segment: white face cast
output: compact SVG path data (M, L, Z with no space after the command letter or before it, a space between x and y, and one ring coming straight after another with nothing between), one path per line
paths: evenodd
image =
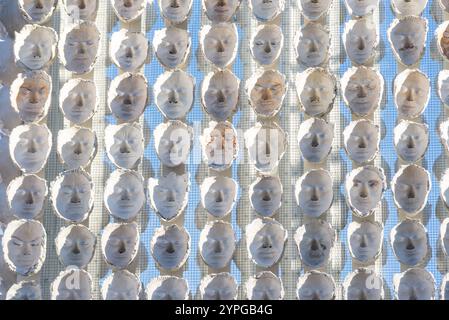
M430 81L425 74L416 69L415 70L407 69L398 75L394 81L394 101L399 114L405 118L411 119L417 117L422 114L428 103L430 96Z
M282 300L284 296L284 290L283 285L281 279L270 271L262 271L251 277L249 279L246 284L246 292L248 300Z
M200 32L200 38L201 48L205 59L217 67L223 69L232 63L236 56L238 48L238 36L235 24L227 23L218 23L220 24L208 25L203 26ZM202 0L206 2L210 0Z
M264 268L270 267L277 263L281 258L284 251L284 247L287 239L287 232L281 224L275 220L270 218L261 219L257 218L250 223L250 224L246 226L246 237L247 249L250 259L257 265Z
M160 268L173 271L182 267L186 262L190 252L190 236L184 227L179 228L177 225L172 225L168 227L162 226L156 230L151 242L151 252L154 259Z
M382 277L377 274L372 270L363 268L359 268L354 271L347 276L344 282L344 300L382 300L384 296L383 283Z
M26 125L20 125L13 129L10 136L9 144L9 148L12 159L17 166L25 173L36 173L42 170L45 165L51 149L52 143L52 135L46 125L30 124Z
M368 165L369 166L360 167L351 171L347 176L345 181L346 197L347 202L354 214L360 217L366 217L372 214L379 205L380 205L383 194L386 189L386 179L382 169L374 166Z
M410 165L400 169L393 178L392 183L392 189L395 203L398 208L403 210L408 215L414 215L422 210L425 206L427 202L427 198L431 187L430 177L428 172L422 167L415 165Z
M113 62L121 69L126 72L133 72L140 68L146 61L148 52L148 41L143 33L139 32L131 32L124 29L121 30L112 34L110 44L110 55Z
M86 226L79 224L73 224L61 228L55 240L56 250L60 262L65 266L76 266L79 268L85 268L92 259L96 245L96 237Z
M186 20L190 12L192 6L193 0L158 0L160 11L163 17L173 23L177 24L181 23Z
M206 276L202 279L199 287L201 299L204 300L236 300L238 293L238 285L234 277L230 274L226 272L222 272L224 273L212 274Z
M34 219L40 216L42 212L47 194L47 186L45 180L35 175L23 175L12 180L8 186L7 193L9 207L11 214L20 219Z
M422 13L426 6L428 2L428 0L391 0L391 5L393 10L397 15L406 16L412 15L414 16L418 16Z
M433 300L435 297L435 281L432 274L425 269L417 268L410 268L400 274L395 274L393 282L394 284L395 298L398 300Z
M143 0L111 0L112 6L118 18L124 22L131 22L135 20L140 17L145 10L147 1Z
M118 270L108 276L105 280L102 286L101 291L103 300L139 300L139 296L140 290L141 285L139 279L135 275L130 272L126 270Z
M107 154L110 160L118 167L126 169L134 169L138 164L143 154L144 148L144 140L141 127L136 123L131 124L109 125L105 130L105 143Z
M440 7L444 10L444 11L449 12L449 0L439 0Z
M407 162L413 163L421 159L424 155L427 149L429 142L429 134L427 125L425 124L403 120L394 128L394 143L396 151L399 157L403 160Z
M379 0L345 0L345 3L350 15L357 17L363 17L372 14L379 4Z
M438 78L438 94L440 99L445 105L449 105L449 71L445 70L441 70L439 73Z
M193 137L193 129L182 122L178 120L171 120L167 122L159 124L154 131L155 146L158 157L162 164L168 167L175 167L187 162L191 149Z
M349 158L358 163L366 163L372 161L376 156L379 150L380 138L380 128L371 121L369 120L358 120L350 123L345 129L343 133L345 150L349 157Z
M358 222L354 221L349 224L348 231L348 242L349 248L352 258L364 264L373 262L379 255L381 251L383 236L383 228L379 223L367 221Z
M104 194L104 202L107 209L113 217L126 221L134 219L142 209L145 203L145 195L143 183L143 177L136 171L118 169L112 173L106 183Z
M427 20L416 16L408 16L399 20L398 19L394 20L388 31L388 35L389 41L395 55L399 62L407 66L415 65L421 58L424 52L427 33Z
M440 227L440 242L444 253L448 256L449 256L449 218L445 218L441 224Z
M189 33L185 30L173 27L169 27L161 30L156 30L153 41L153 49L158 60L164 67L171 69L178 67L186 62L188 55L190 51L191 41Z
M19 0L18 5L22 15L27 22L41 24L47 21L52 15L57 5L57 0Z
M226 267L230 262L233 256L236 246L236 238L233 230L231 224L217 220L213 222L208 222L202 231L201 231L199 243L199 251L204 262L210 267L214 269L221 269Z
M65 118L70 121L76 124L82 124L91 118L95 112L98 104L96 86L92 80L80 79L71 79L63 85L60 91L60 95L59 106Z
M252 13L257 20L264 22L270 21L276 18L284 9L285 4L285 0L263 1L265 0L250 0L248 4Z
M346 23L343 38L343 42L347 55L352 62L357 65L362 65L368 63L375 55L379 40L376 26L372 20L364 18L359 20L351 20Z
M202 6L205 13L209 20L215 23L229 21L236 11L240 4L240 0L202 0Z
M133 261L137 254L139 245L139 235L138 228L136 223L110 223L105 228L101 237L102 253L107 263L118 269L124 269Z
M299 9L305 18L312 21L318 20L321 17L327 13L332 3L332 0L298 0Z
M9 268L14 272L23 276L33 275L39 272L45 260L46 254L46 233L44 227L39 221L33 220L25 220L14 220L8 223L2 239L2 248L5 260Z
M51 300L92 300L92 280L90 275L87 271L80 269L73 268L61 272L58 276L53 282L51 286ZM77 286L73 286L72 284L74 280L72 279L78 279Z
M429 249L428 244L427 232L424 226L418 220L404 220L395 226L390 233L390 239L395 256L401 263L410 266L415 266L423 261L426 257Z
M90 129L82 127L72 127L67 129L59 130L57 138L57 151L60 158L69 170L88 166L95 155L97 150L97 141L96 134Z
M270 65L274 63L279 57L283 46L284 38L282 30L279 26L272 24L274 25L260 25L256 30L254 34L251 39L250 49L253 57L260 65ZM272 2L266 2L271 6ZM262 0L252 0L255 1L264 1Z
M233 208L237 198L237 192L238 186L236 181L231 178L223 176L218 176L214 177L207 177L200 186L201 194L201 203L208 213L217 218L221 218L228 214Z
M238 139L236 130L230 122L220 122L210 121L209 127L205 128L203 134L200 138L204 158L209 168L219 171L223 171L231 166L238 153Z
M189 290L187 281L183 278L179 278L175 276L170 276L166 275L164 276L160 276L150 281L147 286L146 289L147 300L187 300L189 297Z
M34 281L30 281L24 280L20 282L11 286L6 295L6 300L42 300L41 288L39 284Z
M53 205L56 212L59 217L65 220L78 223L84 221L92 210L94 199L93 193L94 193L92 180L88 173L81 169L76 169L62 172L51 185L51 196Z
M331 151L334 135L334 129L333 125L326 122L325 120L317 118L311 118L302 122L300 125L297 138L301 154L306 161L314 163L320 163L324 161L330 153Z
M331 275L322 272L316 271L310 271L299 277L297 285L297 296L298 300L334 300L336 287L335 283Z
M172 120L180 119L184 118L191 109L194 103L195 81L191 75L181 70L176 70L174 71L168 71L160 75L156 81L153 88L154 92L155 102L158 108L165 117Z
M311 22L301 28L295 37L295 49L297 62L307 67L317 67L323 64L327 61L329 55L330 39L329 31L320 24Z
M264 217L270 217L275 214L277 210L281 207L282 201L283 187L281 181L278 176L264 175L259 177L250 185L249 192L249 196L251 205L254 210L260 215Z
M98 8L98 0L63 0L64 7L69 16L73 19L77 20L78 19L83 20L94 21L95 20Z
M319 169L317 170L312 170L306 173L301 177L298 180L295 187L295 191L296 201L302 212L305 216L317 218L319 217L329 209L333 201L333 182L329 172L323 169Z

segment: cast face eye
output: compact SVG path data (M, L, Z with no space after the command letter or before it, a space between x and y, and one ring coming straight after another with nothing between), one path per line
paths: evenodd
M379 186L380 182L377 180L371 179L373 180L369 180L368 182L368 186L371 188L377 188Z

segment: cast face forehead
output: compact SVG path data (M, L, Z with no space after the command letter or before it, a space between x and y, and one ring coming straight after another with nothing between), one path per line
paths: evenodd
M41 288L40 284L36 281L32 280L24 280L12 285L6 294L5 300L41 300L42 298L41 292Z
M428 0L392 0L391 3L392 8L395 13L402 16L411 16L409 15L417 16L421 14L425 8L428 2Z
M298 3L299 8L301 12L304 16L306 18L313 21L317 20L327 13L332 3L332 0L299 0Z
M233 300L237 299L238 291L238 284L235 279L230 273L226 272L215 274L208 274L201 280L199 288L202 301L203 300Z
M56 278L51 285L50 289L51 293L51 300L92 300L91 290L92 292L92 279L89 273L82 269L74 268L70 268L61 272ZM69 285L72 281L68 280L71 278L79 279L79 285L73 287Z
M359 268L348 274L343 283L344 297L345 300L382 300L384 297L384 283L382 277L373 270L368 268ZM370 281L371 286L367 286L367 281Z
M350 15L352 15L358 17L362 17L373 13L376 8L377 8L379 4L379 0L345 0L345 3Z
M361 19L353 19L348 21L345 25L343 36L343 43L347 54L352 62L358 65L366 64L370 59L374 57L378 45L380 40L376 25L371 19L363 18Z
M285 0L276 0L268 2L261 0L250 0L248 4L255 18L262 22L274 20L280 13L284 11L285 4Z
M298 300L335 300L335 295L336 285L332 276L326 273L318 271L312 270L299 277L298 280L296 290Z
M137 276L127 270L117 270L112 273L105 279L101 288L102 298L105 300L138 300L141 287L140 281Z
M41 24L47 21L52 15L57 5L57 0L19 0L18 3L20 12L27 22Z
M284 38L282 30L279 26L273 24L271 25L260 25L256 28L255 32L252 37L250 42L251 44L250 49L252 55L257 62L262 65L268 65L272 64L279 58L281 51L283 47Z
M444 104L449 105L449 70L442 70L439 72L438 79L438 94L440 99Z
M68 15L74 19L87 20L91 21L95 20L98 8L98 0L63 0L64 7Z
M247 296L249 300L282 300L285 293L282 281L279 277L270 271L262 271L250 277L246 283L246 290Z
M240 0L202 0L202 6L208 19L215 23L229 21L236 11L240 4Z
M433 300L435 297L435 280L432 274L425 269L416 267L410 268L403 272L399 274L395 274L393 278L393 283L395 294L395 298L398 300Z
M178 24L186 20L190 12L194 0L158 0L159 7L161 12L164 17L173 23Z
M167 68L172 69L184 64L190 51L191 41L189 31L171 26L155 31L153 41L153 49L157 58L161 64Z
M313 22L309 22L299 29L294 38L294 45L297 61L307 67L316 67L325 63L329 56L330 38L330 34L329 29L321 24Z
M238 36L236 24L223 22L211 25L203 25L200 31L200 38L201 48L205 59L220 69L223 69L233 62L236 56L238 49Z
M125 71L130 72L134 71L142 66L147 58L148 50L148 41L142 32L132 32L126 29L122 29L112 34L110 44L110 55L112 60L117 66Z
M189 289L187 281L183 278L180 278L175 276L164 275L153 279L147 284L146 290L147 300L185 300L189 299Z
M111 0L112 6L118 18L124 22L131 22L135 20L142 15L145 10L147 1L143 0Z

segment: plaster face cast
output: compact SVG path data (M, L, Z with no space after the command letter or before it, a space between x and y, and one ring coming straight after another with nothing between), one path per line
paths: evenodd
M163 17L173 23L177 24L181 23L186 20L190 12L193 2L192 0L158 0L160 11Z
M213 176L205 178L200 187L201 195L201 203L208 213L217 218L222 218L232 211L233 208L237 199L237 194L238 184L234 179L223 176Z
M327 14L332 3L332 0L298 0L298 5L300 10L304 17L308 20L315 21L322 17L322 16Z
M379 0L345 0L346 7L350 15L356 17L363 17L365 16L370 15L377 9L379 4Z
M139 294L141 289L141 285L139 279L133 274L127 270L119 270L109 275L105 280L102 286L101 291L103 300L139 300Z
M110 125L105 128L105 144L108 157L117 167L127 169L134 169L138 164L143 154L144 148L144 140L141 126L137 123L133 123L129 124Z
M238 48L238 35L236 26L232 23L226 23L224 22L212 25L204 25L200 31L200 41L202 52L206 60L220 69L224 69L233 62L236 56ZM211 0L202 0L206 2Z
M285 0L263 1L265 0L250 0L248 4L253 15L256 19L262 22L272 21L284 11L285 4Z
M47 194L47 186L45 180L35 175L32 174L28 175L24 175L17 177L8 184L7 193L8 205L11 213L18 219L34 219L41 216Z
M345 25L343 36L343 43L349 59L356 65L363 65L369 63L374 58L379 41L379 37L376 26L371 19L364 18L356 20L349 20Z
M335 298L336 285L331 275L323 272L315 271L310 271L299 277L296 291L298 300L334 300Z
M2 248L5 262L12 271L23 276L27 276L35 274L39 272L46 258L46 233L44 227L39 221L33 220L26 220L22 219L9 222L4 232L2 240Z
M179 227L176 225L172 225L168 227L162 226L156 230L151 242L151 252L154 259L160 268L167 270L177 270L183 266L186 262L190 252L190 236L184 227Z
M97 150L97 138L95 133L91 130L87 128L75 126L58 131L57 142L57 151L61 160L69 170L88 166L93 158L94 158Z
M411 66L418 63L424 53L428 27L426 19L416 16L407 16L400 19L395 19L388 30L388 39L395 55L399 62L407 66Z
M273 216L276 212L282 205L282 201L283 187L280 179L278 176L270 175L262 175L257 177L255 181L250 185L249 190L249 194L250 202L252 207L257 213L263 217L269 217Z
M305 71L297 74L296 81L296 91L301 105L304 112L311 117L321 117L328 113L332 109L334 101L336 97L337 87L337 83L335 77L322 68L310 68Z
M417 268L411 268L399 274L395 274L393 280L395 296L396 300L434 300L435 296L435 280L432 274L425 269Z
M44 71L39 71L31 71L19 74L10 86L10 94L11 104L14 110L18 113L21 120L25 122L38 122L44 118L47 114L51 103L52 81L51 77Z
M93 258L96 245L96 237L86 226L79 224L73 224L61 228L55 240L56 250L59 259L62 264L67 267L70 266L76 266L79 268L85 268Z
M92 280L90 275L87 271L80 269L74 268L62 271L53 282L51 286L51 300L92 300ZM75 278L77 281L77 286L72 285Z
M405 118L412 119L417 117L422 114L428 103L430 98L430 81L427 76L417 69L406 69L397 76L394 81L394 101L399 115Z
M232 72L227 69L214 72L211 72L206 75L201 85L201 102L206 112L214 119L218 121L224 121L232 116L237 109L237 105L239 100L239 91L240 81Z
M445 256L449 256L449 227L448 229L449 223L449 218L445 218L441 224L440 227L440 241L443 252L447 255Z
M12 285L6 294L6 300L42 300L41 287L36 281L24 280L20 282Z
M394 176L391 184L395 203L398 208L403 210L407 215L412 216L423 210L427 202L427 198L431 188L430 174L422 167L415 165L409 165L401 168Z
M107 263L118 269L124 269L134 260L137 254L139 245L139 233L137 224L133 222L134 223L109 223L105 228L101 237L102 253Z
M300 124L297 139L302 157L307 161L313 163L320 163L324 161L331 152L334 135L334 128L333 124L328 123L324 120L319 118L311 118L304 121Z
M429 249L428 244L427 231L423 225L417 220L409 220L407 219L396 225L392 230L390 234L390 239L395 256L401 263L410 266L415 266L423 262L427 255Z
M230 20L235 13L240 4L240 0L202 0L202 6L205 13L209 20L215 23L220 22L225 22Z
M41 24L49 20L53 13L57 5L57 0L19 0L18 5L20 12L25 20L30 23L34 23Z
M153 49L158 60L163 66L169 69L173 69L182 65L185 63L190 52L191 42L190 34L185 30L171 26L169 27L155 31L153 42Z
M188 198L189 179L188 174L178 175L174 172L170 172L167 176L162 176L158 179L152 178L148 178L148 188L147 188L152 207L161 218L166 221L170 221L176 218L184 209L187 204Z
M112 80L108 93L108 105L112 113L119 121L128 122L137 121L144 111L148 100L148 90L147 81L144 75L139 73L123 73Z
M110 176L106 183L104 194L104 202L107 209L113 217L126 221L134 219L139 214L145 203L145 195L143 183L143 177L136 171L130 170L116 169Z
M271 25L261 25L256 29L254 34L251 39L251 48L250 46L251 53L255 61L262 65L270 65L274 63L279 57L283 46L284 38L282 30L279 26L273 24ZM271 5L271 2L267 2L267 3ZM257 0L262 1L264 0Z
M294 46L298 63L302 64L307 67L317 67L324 64L329 59L330 35L329 30L319 23L310 22L301 28L296 34L294 42Z
M373 69L362 66L360 67L353 67L346 72L341 80L342 91L344 100L346 104L354 114L361 116L366 116L372 114L379 106L382 98L384 86L384 80L380 73Z
M199 288L200 292L200 296L202 300L236 300L238 293L238 285L234 277L230 273L224 272L223 273L213 274L207 275L201 280Z
M187 281L183 278L172 276L165 275L155 278L149 282L146 288L146 292L147 300L189 300L189 289Z
M146 61L148 53L148 41L143 33L139 32L132 32L122 28L121 30L112 34L110 44L110 56L115 65L126 72L133 72L138 70Z
M162 164L168 167L176 167L187 162L193 141L193 129L182 122L178 120L172 120L160 124L155 128L154 132L155 146L158 157Z
M320 217L323 214L331 207L333 200L333 182L329 172L323 169L319 169L315 170L312 170L306 173L301 177L300 177L296 183L295 190L296 201L302 212L305 216L316 218Z
M155 102L161 113L167 118L172 120L183 119L191 109L194 103L195 79L189 74L181 70L177 70L173 71L167 71L159 76L155 83L153 88L154 92Z
M203 260L208 266L214 269L221 269L226 267L232 259L236 246L236 238L233 230L231 224L219 220L207 222L200 235L199 246L200 253Z
M80 169L66 171L60 174L51 184L51 196L53 205L56 212L59 217L67 221L79 223L85 220L93 209L94 193L92 180L89 174L85 170Z
M444 10L444 11L449 12L449 0L439 0L440 7Z
M396 151L399 157L406 162L413 163L421 159L425 154L429 144L429 130L427 125L423 123L419 123L403 120L394 128L394 143Z
M98 8L98 0L63 0L64 7L67 13L72 19L77 20L77 19L82 20L94 21L96 17Z
M46 163L52 146L52 134L46 125L33 124L22 125L18 126L12 130L9 142L9 148L12 160L24 173L36 173L42 170Z
M344 282L343 288L344 290L344 300L383 300L384 294L383 284L383 280L381 276L380 276L372 270L363 268L359 268L354 271L347 276Z
M288 235L287 231L280 223L273 219L269 218L259 219L261 218L256 218L248 225L247 225L245 230L246 236L247 250L250 258L256 265L264 268L268 268L279 262L283 254Z
M384 193L387 187L386 182L386 178L382 168L369 165L357 168L353 170L347 175L345 183L346 199L349 206L356 216L364 218L374 213L374 212L380 204Z
M358 163L366 163L372 161L376 156L379 150L380 140L380 128L371 121L369 120L358 120L350 123L345 129L343 133L345 150L349 157L354 161Z
M284 75L275 70L262 70L257 72L249 79L246 85L246 89L250 104L258 116L265 117L273 117L280 111L287 91L287 86L286 79Z
M408 15L418 16L423 12L428 2L428 0L392 0L391 3L392 8L395 13L396 14L402 16L410 16Z
M246 283L246 292L248 300L282 300L284 297L284 290L282 282L280 278L273 273L269 271L262 271L251 277L249 279Z
M446 104L444 105L449 105L449 70L442 70L439 72L438 79L438 95L442 103Z
M76 74L84 74L89 72L92 70L98 55L99 47L99 43L101 35L97 27L93 22L87 21L82 22L71 27L63 36L59 44L59 57L64 66L67 70Z
M60 90L59 107L65 118L75 124L82 124L91 118L95 112L98 104L98 100L96 86L93 81L79 78L80 79L71 79L66 82Z
M26 69L35 70L46 68L52 62L56 55L56 50L58 39L57 33L52 28L36 25L26 24L20 31L15 33L14 51L15 55L16 63Z
M121 21L126 22L131 22L135 20L140 17L145 10L147 1L143 0L111 0L112 6L117 16Z
M374 262L380 254L382 245L383 235L383 228L381 224L377 222L365 221L360 222L354 221L349 224L348 231L348 243L350 252L353 259L364 264L366 264Z

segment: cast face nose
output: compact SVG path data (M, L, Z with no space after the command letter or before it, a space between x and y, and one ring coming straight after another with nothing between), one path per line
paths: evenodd
M407 140L407 148L411 149L415 148L415 142L414 140L410 135Z
M79 254L81 253L79 252L81 252L79 247L77 242L76 244L75 242L73 249L72 248L72 253L76 255Z
M82 10L86 8L86 5L85 0L79 0L78 8Z
M128 8L132 7L133 3L133 1L131 0L124 0L124 5L127 9Z
M125 253L126 251L125 243L122 241L120 241L119 248L118 252L121 254Z
M78 155L82 154L82 149L81 144L80 142L76 142L74 148L74 154Z
M166 252L170 254L174 253L175 251L175 249L173 243L170 242L167 247Z
M30 205L34 203L33 196L31 192L27 192L25 196L25 203L29 205Z
M415 197L415 191L413 186L410 186L407 194L408 199L414 199Z
M268 191L266 190L264 190L262 194L262 200L265 201L271 201L271 197Z
M264 52L266 53L270 53L271 51L271 47L269 42L267 41L265 44L264 48Z
M172 44L169 51L169 54L173 55L177 54L177 50L175 45L173 44Z
M263 243L262 247L265 248L272 248L272 242L270 237L268 236L264 236L263 241Z
M318 47L316 41L315 42L312 38L310 44L309 48L309 52L316 52L318 51Z
M217 93L217 100L219 103L223 103L225 101L225 97L222 91L223 90L218 90Z
M319 248L319 242L315 239L313 239L311 243L311 250L314 251L318 250Z
M223 192L224 191L220 190L216 192L215 197L215 202L221 203L222 201L223 203L224 197Z
M414 250L415 248L415 247L411 239L408 239L406 247L407 250Z
M319 146L319 140L317 135L315 133L312 137L311 145L314 149L315 148Z
M223 249L223 247L221 241L215 241L214 246L214 253L221 253Z
M77 190L74 190L72 193L71 199L71 203L80 203L81 201L79 194Z
M35 4L35 8L38 9L43 9L43 5L42 0L36 0Z
M359 143L358 147L363 149L367 147L367 143L366 138L362 136L361 138L360 136Z
M218 41L217 48L217 52L219 53L223 53L225 50L225 48L222 42L223 41Z
M358 44L357 45L357 49L361 51L363 51L365 48L366 47L365 42L363 38L359 38Z
M368 197L368 193L367 186L365 185L363 185L361 190L360 193L360 197L364 199L366 199Z
M133 53L132 48L128 47L127 46L125 53L125 57L127 58L131 58L133 57Z
M315 186L312 190L311 198L310 200L315 202L316 201L320 200L319 199L317 189Z
M269 88L265 88L262 93L262 99L265 100L270 100L272 98L272 94L270 89Z
M127 141L126 140L122 142L120 146L120 153L129 153L131 152L130 147Z
M28 153L36 153L37 151L36 144L34 140L35 139L31 139L29 144L28 147Z

